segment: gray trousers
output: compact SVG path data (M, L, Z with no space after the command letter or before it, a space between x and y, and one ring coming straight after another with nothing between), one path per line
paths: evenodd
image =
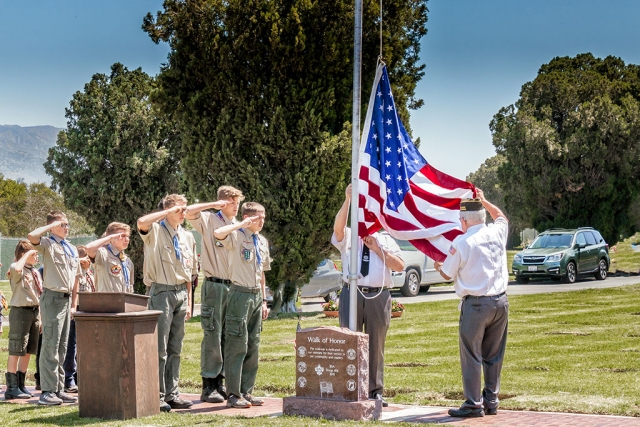
M497 408L499 403L498 395L500 387L500 375L506 347L509 303L506 295L500 296L487 296L479 297L467 296L462 303L459 325L459 343L464 395L466 399L461 408ZM484 373L484 389L482 385L481 374Z
M40 299L40 308L42 320L42 347L40 351L39 365L41 386L43 392L59 392L64 391L65 372L63 366L66 355L69 334L70 320L70 296L65 297L63 293L50 290L45 288Z
M201 324L203 331L203 338L201 344L201 376L204 378L215 378L223 374L223 356L225 323L227 304L229 289L227 285L217 282L205 280L201 288Z
M391 298L389 290L385 289L378 296L375 292L366 294L366 298L358 291L357 303L356 330L365 333L369 336L369 397L374 398L376 394L383 394L384 382L384 350L387 332L390 324L391 312ZM339 317L340 327L349 328L349 308L350 292L346 285L342 289L339 299Z
M247 393L251 394L254 387L258 369L260 336L262 323L262 297L261 292L255 293L240 292L239 287L232 285L229 292L226 316L224 355L224 368L227 394L238 396Z
M180 359L185 331L185 320L188 300L186 286L170 287L153 283L150 291L149 310L158 310L162 312L158 319L159 387L161 400L171 401L179 395L178 384L180 373Z

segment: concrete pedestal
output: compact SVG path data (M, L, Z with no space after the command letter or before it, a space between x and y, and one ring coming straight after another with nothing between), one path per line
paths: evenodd
M119 313L94 313L78 312L73 315L76 322L79 393L79 417L94 417L108 419L129 419L159 414L158 344L157 339L157 320L161 312L153 310Z

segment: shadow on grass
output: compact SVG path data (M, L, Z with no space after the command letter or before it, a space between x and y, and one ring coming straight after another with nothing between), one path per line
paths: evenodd
M17 417L27 416L30 419L22 421L25 422L32 423L38 425L54 425L58 426L73 425L86 425L90 424L97 425L105 421L98 418L80 418L77 410L69 413L63 413L55 415L37 417L37 411L40 411L44 409L50 410L50 407L35 405L21 405L7 411Z

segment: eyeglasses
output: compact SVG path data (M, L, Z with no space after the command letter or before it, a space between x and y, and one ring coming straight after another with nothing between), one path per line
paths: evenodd
M64 223L60 224L60 227L63 228L68 229L70 228L70 224L68 223Z

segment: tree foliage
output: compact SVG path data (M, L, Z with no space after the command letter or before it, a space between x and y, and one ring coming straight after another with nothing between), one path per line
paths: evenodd
M6 237L19 237L24 238L31 231L45 224L47 213L53 210L65 210L63 197L42 183L25 184L24 182L17 182L10 179L6 179L0 173L0 213L0 233ZM74 236L92 234L93 230L85 220L85 219L73 211L67 210L68 219L71 224L70 235Z
M304 0L165 0L163 12L145 17L143 27L155 42L169 42L171 49L167 64L158 77L160 88L154 99L178 123L183 151L182 168L191 194L203 199L214 199L217 186L227 184L241 188L250 199L263 203L267 209L265 232L272 242L275 262L268 281L301 283L328 252L333 219L344 196L344 189L350 175L350 128L352 95L353 21L353 2L341 0L312 2ZM413 96L424 66L418 65L419 41L426 31L426 0L391 0L385 3L385 56L394 86L394 95L400 113L407 125L409 108L418 108L422 103ZM378 1L364 1L363 64L364 102L374 76L378 51Z
M631 231L629 208L638 191L640 134L640 67L631 64L627 65L620 59L610 56L602 60L588 53L572 57L556 58L541 67L535 80L523 85L517 104L500 109L490 124L496 151L506 157L506 163L500 167L499 175L505 194L506 209L513 215L537 228L590 226L597 227L611 244L616 243L621 235Z
M55 146L50 149L45 169L52 178L52 185L61 190L69 207L84 215L99 234L114 220L134 226L137 218L155 209L158 203L166 194L177 190L179 178L177 171L179 167L175 130L162 115L152 108L150 96L155 87L154 79L138 69L130 71L120 63L112 65L110 75L95 74L82 92L78 91L74 94L66 111L67 129L60 132ZM141 284L142 260L142 240L133 234L129 251L139 274L135 281Z

